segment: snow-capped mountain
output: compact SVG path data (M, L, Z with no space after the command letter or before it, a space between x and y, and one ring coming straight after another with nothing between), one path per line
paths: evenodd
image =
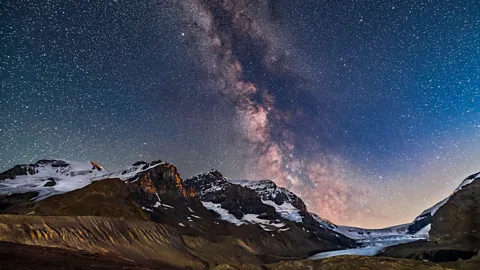
M278 231L297 228L313 233L314 237L318 232L323 232L338 238L352 238L362 248L350 249L348 251L328 252L324 254L313 256L312 258L324 258L341 254L353 254L374 255L389 246L413 241L426 238L426 235L412 234L407 233L408 224L400 225L382 229L367 229L336 225L308 211L302 200L289 190L278 186L270 180L253 181L245 180L234 180L223 177L218 171L213 170L185 180L186 186L192 186L198 191L199 197L206 208L218 214L221 219L239 226L248 223L255 224L267 231ZM271 224L279 227L272 229ZM243 205L244 202L248 202L248 206Z
M306 212L306 207L302 200L293 193L286 189L281 187L278 187L273 181L267 180L252 181L248 180L227 180L234 184L237 184L247 188L255 191L260 197L263 203L270 206L274 207L276 211L281 217L286 219L297 223L302 222L303 217L301 212Z
M285 189L280 188L270 181L237 181L224 178L221 173L215 170L210 171L185 180L186 184L193 187L197 191L202 202L206 208L217 213L221 219L225 220L237 225L249 223L259 224L266 231L278 229L280 231L289 229L281 220L282 218L294 222L302 222L302 217L299 209L293 206L291 202L294 197L299 200L294 194ZM301 206L304 203L300 199Z
M382 229L367 229L336 225L310 212L298 196L268 180L256 181L228 179L215 169L186 180L181 179L175 166L162 161L146 162L137 162L123 170L111 172L104 169L96 162L73 162L61 160L41 160L34 164L20 165L0 174L0 213L8 218L12 215L20 215L34 219L40 217L72 216L76 217L91 216L114 218L106 221L113 229L119 219L146 223L139 234L150 231L151 226L162 225L160 232L167 234L158 238L140 237L154 242L167 241L167 246L183 251L188 250L201 253L215 263L219 263L226 259L217 256L225 250L231 250L227 259L237 258L238 254L256 260L266 254L272 258L288 257L305 258L317 252L311 259L317 259L344 254L373 255L386 251L399 244L427 238L431 227L430 236L433 241L441 241L480 238L476 230L469 229L478 227L475 219L470 218L478 209L478 196L480 173L467 177L450 197L423 212L414 222ZM6 235L24 234L22 226L2 226L10 231ZM58 244L45 237L45 244ZM91 245L89 249L98 250L97 245ZM459 226L457 221L459 216L463 218ZM206 255L205 251L215 250ZM32 241L27 237L25 241Z
M248 222L257 223L263 228L274 220L279 218L303 225L308 224L314 224L319 227L361 242L363 241L367 242L371 239L382 237L404 237L407 233L407 228L409 224L400 225L383 229L366 229L344 226L338 226L324 219L313 213L309 213L303 201L296 195L285 188L277 186L273 181L267 180L249 181L251 180L233 180L222 176L220 172L214 170L198 175L186 180L185 183L194 187L198 192L200 198L206 207L220 215L220 218L238 225L244 224ZM260 200L256 200L250 199L249 204L255 204L254 209L249 209L241 205L233 205L225 195L231 191L228 191L237 185L247 189L242 192L249 192L253 191L258 196ZM266 220L262 219L247 219L256 213L269 213L271 217ZM237 195L233 198L240 198L246 195ZM271 211L275 209L275 216ZM407 238L417 238L413 236Z
M213 170L183 181L176 172L176 168L162 161L147 162L139 161L123 170L117 171L108 171L95 162L74 162L63 160L41 160L33 164L18 165L11 169L0 174L0 195L19 194L30 192L38 193L32 197L32 201L39 201L54 195L80 189L96 181L112 178L120 179L143 194L139 199L142 203L142 208L148 212L159 206L169 207L161 198L162 194L173 189L184 197L199 196L202 206L216 214L220 220L226 221L237 226L252 224L258 225L263 231L280 233L295 229L317 238L336 238L348 246L349 240L343 236L331 231L335 226L308 212L305 205L301 199L293 193L269 180L255 181L226 179L220 172ZM158 183L151 180L153 174L160 173L155 169L160 166L173 169L170 176L163 175L162 179L171 179L167 182ZM162 169L161 174L167 173Z
M349 239L331 229L336 227L314 214L308 212L306 206L300 198L285 188L279 187L273 182L269 180L254 181L244 180L234 180L223 177L221 173L215 170L210 171L185 180L185 184L195 189L204 206L218 215L220 219L227 221L238 226L245 224L253 224L257 225L266 231L281 233L285 231L294 230L300 231L318 239L327 237L332 238L337 238L340 242L349 241Z
M301 230L313 237L320 238L330 237L341 238L341 242L348 242L348 237L366 245L374 241L392 241L396 239L412 239L427 238L432 217L440 207L446 203L451 196L423 212L410 224L399 225L382 229L366 229L336 225L308 211L303 201L295 194L269 180L253 181L228 179L215 169L183 181L178 175L175 167L161 161L148 162L139 161L123 170L111 172L104 169L98 164L94 162L74 162L62 160L41 160L33 164L18 165L11 169L0 174L0 195L33 192L38 192L32 199L38 201L54 195L82 188L95 181L111 178L118 178L144 194L141 200L145 211L149 211L158 206L168 205L160 199L162 193L174 191L184 197L195 197L199 199L204 208L215 214L218 219L239 226L252 224L257 225L264 231L280 233L292 230ZM467 177L453 193L452 195L459 191L465 186L480 178L480 172ZM161 177L170 181L160 183L150 180L156 177ZM159 166L166 168L160 170L154 169ZM156 176L159 172L163 176Z
M34 199L40 200L53 195L81 188L91 183L93 178L100 177L108 173L100 167L96 167L93 162L74 162L62 160L41 160L33 164L28 164L18 165L11 169L0 174L0 194L31 192L37 192L40 194Z
M24 164L15 166L15 167L0 174L0 194L5 194L31 192L38 192L38 195L33 199L37 201L54 195L63 193L82 188L88 185L94 181L110 178L118 178L125 181L129 180L140 173L165 163L158 161L148 163L140 161L123 170L111 172L106 170L95 162L91 161L83 162L78 162L63 160L40 160L33 164Z
M37 217L64 216L98 216L126 220L147 222L146 227L161 225L161 230L170 235L168 239L182 237L182 240L174 240L170 246L191 252L201 251L204 257L206 251L216 250L210 260L221 262L225 255L218 257L218 253L230 250L234 253L228 257L236 259L238 255L255 259L264 256L275 258L286 257L307 258L311 251L316 252L356 247L355 241L326 228L307 212L302 200L287 190L278 187L271 181L262 181L258 183L243 181L239 184L233 183L222 176L220 172L212 171L184 181L180 177L175 166L161 161L136 163L122 171L110 172L102 169L100 165L51 160L38 162L31 165L24 165L0 174L0 213L5 214ZM49 177L55 177L55 185L44 185ZM148 234L145 238L155 242L167 240L153 239ZM65 188L55 190L56 184ZM88 248L97 248L96 244Z

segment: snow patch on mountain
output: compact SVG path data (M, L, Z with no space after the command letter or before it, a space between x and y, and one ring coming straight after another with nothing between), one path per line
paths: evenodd
M303 218L300 214L300 211L290 203L284 202L283 204L279 205L278 205L274 202L270 200L262 200L263 203L274 207L276 211L281 217L294 222L301 223Z
M284 194L289 200L293 200L294 197L296 197L294 193L290 192L288 189L281 187L277 186L273 181L269 180L235 180L227 178L225 179L231 183L240 185L256 191L257 194L263 199L272 199L276 198L280 194Z
M130 182L134 182L138 180L138 178L133 179L136 175L145 171L149 170L153 168L167 163L163 162L155 162L149 163L140 161L135 163L131 166L126 169L119 171L109 172L98 177L94 177L92 180L94 181L99 180L110 178L119 178L119 179L124 181L129 180Z
M277 186L273 181L267 180L233 180L226 178L230 183L237 184L255 191L261 198L263 203L271 206L275 208L276 212L283 218L295 222L300 223L303 221L303 217L300 213L301 210L294 206L293 202L299 198L296 195L285 188ZM278 196L282 196L285 200L280 200L281 204L274 201Z
M127 180L134 181L137 179L133 179L137 174L165 163L163 162L154 162L150 163L142 162L138 162L126 169L116 172L110 172L105 170L96 163L88 162L77 162L65 160L40 160L34 164L20 165L20 168L27 173L24 175L17 175L11 178L5 179L0 182L0 194L9 194L30 192L35 191L40 193L34 200L38 201L51 196L82 188L95 181L111 178L118 178L125 181Z
M210 202L206 202L202 201L203 206L207 209L216 212L219 216L220 219L231 223L237 226L239 226L246 223L240 220L233 215L229 213L229 211L221 207L221 205Z
M238 219L227 210L221 207L221 205L210 202L202 202L203 206L209 210L213 211L218 214L220 219L228 222L238 226L246 224L255 224L260 225L261 228L267 231L272 231L270 226L278 228L284 228L286 224L279 222L275 223L269 220L260 218L258 214L245 214L242 219Z
M428 239L429 235L429 232L431 228L431 224L429 224L416 233L414 234L416 235L420 238L423 238Z

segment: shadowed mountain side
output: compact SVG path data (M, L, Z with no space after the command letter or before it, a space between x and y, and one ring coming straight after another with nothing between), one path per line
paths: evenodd
M440 243L445 243L466 242L466 244L480 248L480 181L473 181L451 196L447 202L432 216L432 226L429 234L432 241L436 241Z
M144 213L139 205L133 201L129 188L124 182L118 179L107 179L100 181L96 181L84 188L68 192L69 194L52 196L38 202L28 202L11 207L5 210L4 213L9 214L31 215L54 216L96 216L113 217L133 221L147 221L148 217Z

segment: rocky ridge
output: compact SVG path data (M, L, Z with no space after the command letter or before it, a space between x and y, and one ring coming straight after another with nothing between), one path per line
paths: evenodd
M311 252L356 246L354 241L323 228L317 223L308 225L287 219L277 212L275 207L264 203L257 192L241 185L226 182L219 172L211 178L219 181L227 187L215 202L229 209L244 222L239 226L221 218L205 204L202 198L210 193L205 190L209 182L205 179L205 188L197 188L182 180L175 166L161 161L136 163L124 170L116 172L99 171L98 166L73 164L68 162L49 161L22 166L22 170L0 174L8 175L0 184L0 200L5 202L0 212L7 215L0 215L0 241L69 249L79 248L95 253L107 250L115 255L134 261L152 260L178 267L204 268L224 263L243 262L259 264L291 259L307 258ZM49 177L55 177L58 185L50 186L41 185ZM163 250L162 256L149 253L142 246L148 247L148 250ZM102 236L96 235L94 231L103 231ZM138 235L131 240L131 234ZM54 188L64 186L63 190ZM308 214L297 209L299 213Z
M14 248L27 250L24 244L45 248L59 248L65 250L80 250L101 256L107 252L108 260L113 260L115 264L124 260L146 267L165 265L172 269L185 268L234 267L242 269L241 265L251 265L269 269L296 269L293 267L322 267L327 264L308 261L291 261L306 258L318 252L355 247L377 238L388 239L393 236L429 234L431 241L416 241L387 248L379 255L391 257L433 261L441 263L460 259L469 261L461 266L476 267L475 263L470 263L480 249L478 230L480 224L478 195L480 187L479 174L468 176L451 196L421 214L413 223L375 230L338 226L311 213L298 196L268 180L256 181L227 179L215 169L183 181L175 166L161 161L136 163L124 170L113 172L106 171L99 164L92 162L83 163L51 160L42 160L33 164L20 165L0 174L0 222L0 249L3 241L20 244ZM385 262L361 258L351 261L339 259L342 264L353 266L355 260L382 266ZM91 261L92 257L85 258L60 252L58 256L71 256L83 261ZM392 268L400 262L392 259ZM292 262L275 264L286 259ZM416 265L408 260L405 265Z

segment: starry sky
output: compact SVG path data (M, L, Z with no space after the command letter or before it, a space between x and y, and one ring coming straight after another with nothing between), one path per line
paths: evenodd
M468 175L480 170L480 3L474 0L442 1L410 0L363 1L263 0L189 0L125 1L5 0L0 3L0 171L18 164L34 162L42 158L61 158L71 160L94 160L111 170L123 168L138 160L166 160L176 165L184 178L216 167L227 177L239 179L271 179L301 196L311 211L338 224L375 228L409 222L422 211L444 198Z

